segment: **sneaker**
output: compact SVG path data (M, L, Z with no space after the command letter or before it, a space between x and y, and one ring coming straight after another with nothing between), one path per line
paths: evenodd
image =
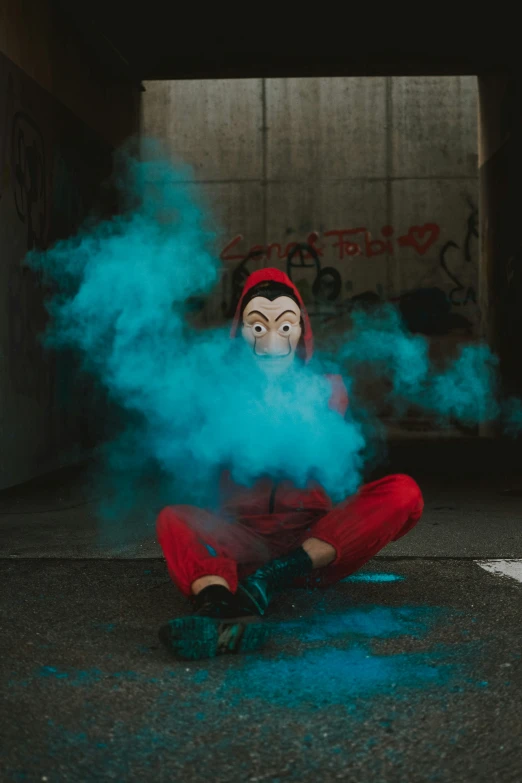
M259 617L248 613L241 605L236 596L222 585L211 585L200 592L196 598L194 612L188 616L171 620L159 629L159 638L166 647L179 658L186 660L198 660L215 657L222 654L257 651L263 647L268 635L268 627Z

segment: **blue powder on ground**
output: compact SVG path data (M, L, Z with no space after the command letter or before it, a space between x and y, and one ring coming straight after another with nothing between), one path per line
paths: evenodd
M221 698L232 708L245 700L257 700L282 707L299 707L316 710L333 705L342 705L353 712L355 697L391 696L400 699L413 689L436 688L447 685L457 675L463 661L462 655L451 649L439 646L428 651L393 654L376 654L371 647L372 640L389 639L402 636L411 639L423 638L444 610L436 607L397 607L369 606L355 608L341 613L308 617L299 622L274 624L275 638L279 638L286 649L293 640L314 645L297 655L282 653L268 659L265 654L237 659L232 666L221 673L218 682L207 692L200 692L201 685L208 683L210 675L208 667L191 669L188 675L180 668L163 670L162 677L179 676L192 682L196 701L194 705L200 714L207 699ZM109 687L115 682L161 683L161 679L153 678L131 671L103 672L98 669L84 670L65 670L52 666L43 666L33 674L32 681L38 678L76 687L101 683ZM172 702L173 694L170 688L163 694L167 703Z
M224 690L232 701L234 689L242 692L250 699L258 699L285 707L301 707L308 702L318 708L336 704L348 704L353 697L393 691L397 688L427 687L447 683L452 667L440 663L432 664L426 654L405 654L390 656L376 656L363 646L355 646L347 650L338 649L310 650L299 656L281 656L274 660L256 660L246 663L239 669L228 672L224 686ZM249 685L245 694L245 681Z
M388 573L358 573L349 576L342 580L339 581L344 582L366 582L383 583L399 581L404 581L405 577L399 575Z
M57 680L67 680L69 684L78 685L91 684L100 680L103 676L103 672L99 669L83 670L73 670L69 672L50 666L43 666L35 672L35 676L41 678L45 678Z
M354 697L395 694L398 699L404 690L444 686L460 667L461 661L451 649L441 646L426 652L385 655L375 654L370 646L372 640L406 637L411 640L424 638L432 626L445 612L439 607L397 607L368 606L334 614L308 617L298 622L278 624L276 633L288 639L288 635L300 643L320 642L322 646L306 650L300 655L281 654L275 659L245 658L242 667L228 672L222 688L228 700L259 699L284 707L312 706L316 709L335 704L343 704L350 710ZM330 646L334 642L342 644L344 649ZM363 638L370 644L362 644Z
M427 632L429 624L438 618L442 610L435 608L427 608L407 607L393 608L378 606L369 606L362 609L353 609L337 614L315 615L299 622L286 622L279 624L278 633L292 634L304 641L326 641L332 638L358 636L363 636L369 638L390 638L403 635L418 638Z
M137 681L140 677L137 672L131 671L123 671L121 672L115 672L110 674L111 677L119 679L122 679L126 681Z
M121 680L128 682L134 682L141 678L137 672L131 671L103 672L102 670L95 668L87 670L82 670L72 669L68 671L59 669L52 666L43 666L34 672L33 678L56 680L65 682L70 685L77 686L89 686L103 680L108 680L112 679ZM144 678L149 682L154 682L153 678Z
M67 672L60 671L54 667L48 666L44 666L37 672L37 676L44 677L50 677L58 679L64 679L70 676Z
M103 671L97 668L82 670L72 668L65 670L52 666L47 665L34 670L27 679L11 678L8 682L8 687L27 687L33 684L35 680L47 680L74 687L81 686L90 686L102 682L109 686L112 681L123 682L135 682L139 681L145 684L154 684L159 682L158 678L144 675L132 670L114 671ZM204 682L208 676L208 672L200 670L194 674L194 680L196 684ZM179 675L179 670L162 670L161 674L162 678L173 678ZM120 685L116 684L113 688L118 689ZM148 653L151 648L145 648Z
M89 764L103 765L103 775L93 776L98 779L129 780L131 772L131 764L137 762L148 767L157 762L157 752L176 748L176 741L170 732L160 733L149 726L145 725L130 734L127 724L120 720L115 721L111 731L111 746L97 740L95 727L89 725L87 731L75 731L49 719L49 751L52 756L61 756L69 752L71 748L80 752L82 760L89 756ZM112 752L106 752L109 746ZM120 752L114 752L115 747Z

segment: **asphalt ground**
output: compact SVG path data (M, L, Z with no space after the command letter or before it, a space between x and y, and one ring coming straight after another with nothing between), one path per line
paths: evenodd
M323 591L290 590L277 601L270 617L271 635L266 648L258 653L191 663L176 660L157 642L157 626L188 609L186 601L175 592L161 560L3 560L1 606L2 703L0 728L2 781L306 781L328 780L409 781L522 781L522 741L521 583L489 574L471 560L381 558L373 562L352 580Z
M354 577L328 590L289 590L276 601L269 617L270 638L263 652L192 663L176 660L158 643L157 630L165 621L188 611L189 605L170 582L154 533L154 515L149 508L134 508L125 523L112 528L99 520L99 486L86 468L73 468L0 493L0 675L3 699L0 708L0 780L11 781L304 781L503 781L522 781L522 582L485 572L475 561L522 556L522 460L501 445L472 441L467 443L399 444L382 472L408 472L418 480L427 501L423 519L410 535L391 545Z

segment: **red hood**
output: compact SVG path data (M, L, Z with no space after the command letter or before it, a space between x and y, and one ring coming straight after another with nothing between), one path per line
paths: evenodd
M309 362L312 357L313 351L313 336L309 317L300 294L297 288L285 273L275 268L265 268L252 273L246 281L240 298L232 324L231 331L231 337L237 337L240 321L240 316L243 300L248 291L261 282L272 281L283 284L290 288L298 301L300 308L304 327L302 336L300 341L304 347L304 361Z

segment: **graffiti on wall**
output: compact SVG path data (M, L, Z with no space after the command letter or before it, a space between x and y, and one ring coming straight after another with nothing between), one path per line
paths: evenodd
M319 244L320 235L315 231L307 237L306 244L313 248L312 254L322 257L328 249L335 249L338 260L356 256L372 257L395 252L395 248L411 247L422 257L439 238L440 228L436 223L427 223L421 226L412 224L406 233L394 238L395 228L389 225L382 227L380 238L375 239L366 227L328 230L322 233L323 241ZM263 251L269 261L285 259L301 244L293 241L285 245L279 242L272 242L264 247L259 245L252 246L246 253L237 252L243 240L243 235L236 235L221 252L220 257L223 261L243 260L247 254Z
M25 74L0 54L0 108L4 109L0 121L0 219L2 223L2 243L3 275L7 285L5 312L6 329L0 353L5 364L15 410L29 410L39 423L35 432L40 448L55 450L91 436L78 411L82 396L87 399L87 383L79 382L74 356L48 352L41 343L47 320L45 305L46 290L41 275L25 263L26 253L46 248L58 239L74 234L86 216L111 168L111 149Z
M440 224L433 222L410 226L405 233L396 234L394 226L383 226L377 239L366 227L329 230L320 235L316 232L310 233L303 243L293 242L286 244L271 242L266 246L254 245L242 256L238 251L244 239L239 234L222 249L221 258L228 265L223 280L222 312L227 318L232 316L245 281L249 274L260 265L275 264L284 267L288 275L299 287L311 316L318 326L335 320L359 306L367 307L387 301L394 303L400 310L406 324L411 331L431 335L441 335L459 329L471 334L473 327L472 321L462 311L477 306L476 289L462 278L462 268L469 264L473 273L476 260L474 244L478 238L478 211L472 200L468 198L468 212L461 242L444 238ZM399 257L403 248L410 248L421 263L433 260L430 250L435 251L437 242L440 246L436 265L442 277L440 285L415 286L395 296L385 297L385 285L377 283L374 289L354 294L355 282L343 274L342 262L350 258L371 258L376 256ZM325 254L332 261L324 263Z
M451 304L456 306L465 305L471 302L476 305L477 301L476 289L472 286L467 286L451 268L451 252L457 251L459 261L463 259L466 264L470 264L474 262L473 248L474 240L478 240L479 236L478 225L478 209L470 198L468 198L469 212L466 223L466 231L462 245L458 245L454 240L447 241L440 250L439 257L440 265L448 279L456 285L448 292L448 297Z
M42 133L36 123L27 113L19 111L13 116L11 136L12 171L12 182L14 202L17 214L26 231L26 246L28 251L44 247L47 228L47 166L45 145Z
M42 249L46 246L49 225L48 194L49 181L48 162L48 143L42 130L31 111L31 105L25 106L13 74L9 73L9 89L13 111L10 118L8 166L11 196L16 220L11 222L11 250L8 268L8 346L9 373L12 385L16 392L43 402L48 399L50 384L50 367L44 356L39 336L45 324L45 313L43 305L43 288L41 276L21 262L27 252Z

